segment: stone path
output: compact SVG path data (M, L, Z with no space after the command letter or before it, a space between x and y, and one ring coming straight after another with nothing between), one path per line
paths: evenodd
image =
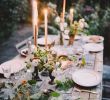
M29 25L25 25L27 26L21 26L22 28L14 32L7 41L1 44L0 45L0 64L10 59L11 59L17 55L18 53L15 47L16 44L22 41L27 38L27 37L32 36L32 27Z

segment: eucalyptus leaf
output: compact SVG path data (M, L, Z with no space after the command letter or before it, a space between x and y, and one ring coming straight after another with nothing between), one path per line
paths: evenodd
M27 82L31 85L36 84L36 80L30 80Z
M86 61L84 57L82 57L82 65L83 67L86 63Z
M72 79L68 79L68 77L65 82L62 82L58 80L57 79L55 83L58 84L56 86L59 90L63 90L66 91L73 87L74 85L74 81Z
M60 93L56 92L51 92L50 96L55 97L59 97L60 95Z

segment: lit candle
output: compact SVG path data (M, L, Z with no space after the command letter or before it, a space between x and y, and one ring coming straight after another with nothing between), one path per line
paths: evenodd
M48 18L47 20L48 16L48 12L46 8L44 11L44 18L45 30L45 46L46 50L48 46L47 44L47 40L48 36L47 38L48 34Z
M73 16L74 10L72 7L70 10L70 25L72 25L73 20Z
M63 0L63 13L62 18L63 16L62 20L64 23L65 19L64 20L65 17L65 12L66 4L66 0Z
M32 14L33 28L33 34L34 40L34 44L37 48L37 44L38 30L38 14L37 1L36 0L32 0Z

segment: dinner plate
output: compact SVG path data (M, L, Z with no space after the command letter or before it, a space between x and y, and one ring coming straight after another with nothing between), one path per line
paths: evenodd
M97 72L92 70L86 69L82 69L75 71L72 75L72 79L73 79L75 83L81 86L88 87L92 87L97 85L100 84L100 83L102 79L101 80L101 75Z
M91 52L96 52L103 51L104 48L103 47L101 44L91 43L87 43L89 44L85 44L84 47L85 50Z
M102 36L94 35L89 35L91 36L87 36L84 40L89 43L100 43L104 41L104 38Z
M6 68L10 67L11 69L11 73L15 73L18 72L23 69L26 65L22 59L13 59L15 60L10 60L0 65L0 73L3 73L2 68L4 67L8 67Z
M49 35L47 39L47 44L52 44L57 38L56 34L55 36L53 35ZM40 45L45 46L45 37L40 37L42 38L38 38L37 43Z
M63 56L61 55L68 56L70 53L70 55L74 53L73 51L73 47L69 46L68 47L64 46L63 46L57 45L59 46L55 46L50 49L55 52L56 52L58 56Z
M81 36L76 35L75 38L75 40L77 40L81 39ZM69 36L65 34L64 37L65 40L69 40Z

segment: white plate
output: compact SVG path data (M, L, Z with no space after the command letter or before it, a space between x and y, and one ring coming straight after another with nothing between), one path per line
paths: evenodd
M47 44L51 44L56 40L57 36L55 35L56 36L52 35L48 35ZM38 38L38 41L37 39L38 44L44 46L45 44L45 37L41 37L43 38Z
M67 40L69 40L69 36L68 35L64 35L64 39ZM77 35L75 36L75 40L77 40L81 39L81 37Z
M58 56L65 55L63 56L68 56L70 53L70 55L74 53L73 51L73 47L69 46L71 47L67 46L69 47L61 46L55 46L50 49L56 52Z
M23 69L26 65L24 62L24 60L20 59L22 60L18 59L13 59L15 60L11 60L4 63L0 65L0 73L3 73L2 68L4 67L8 67L6 68L10 67L11 69L11 73L15 73L18 72Z
M104 38L102 36L94 35L90 35L92 36L87 36L85 39L86 42L91 43L99 43L104 41Z
M86 51L95 52L103 51L103 46L99 44L93 43L87 43L89 44L85 44L84 47L84 48Z
M81 86L88 87L96 86L96 85L100 84L100 83L102 79L101 80L101 75L97 72L92 70L86 69L83 69L75 71L72 75L72 77L75 83L76 83Z

